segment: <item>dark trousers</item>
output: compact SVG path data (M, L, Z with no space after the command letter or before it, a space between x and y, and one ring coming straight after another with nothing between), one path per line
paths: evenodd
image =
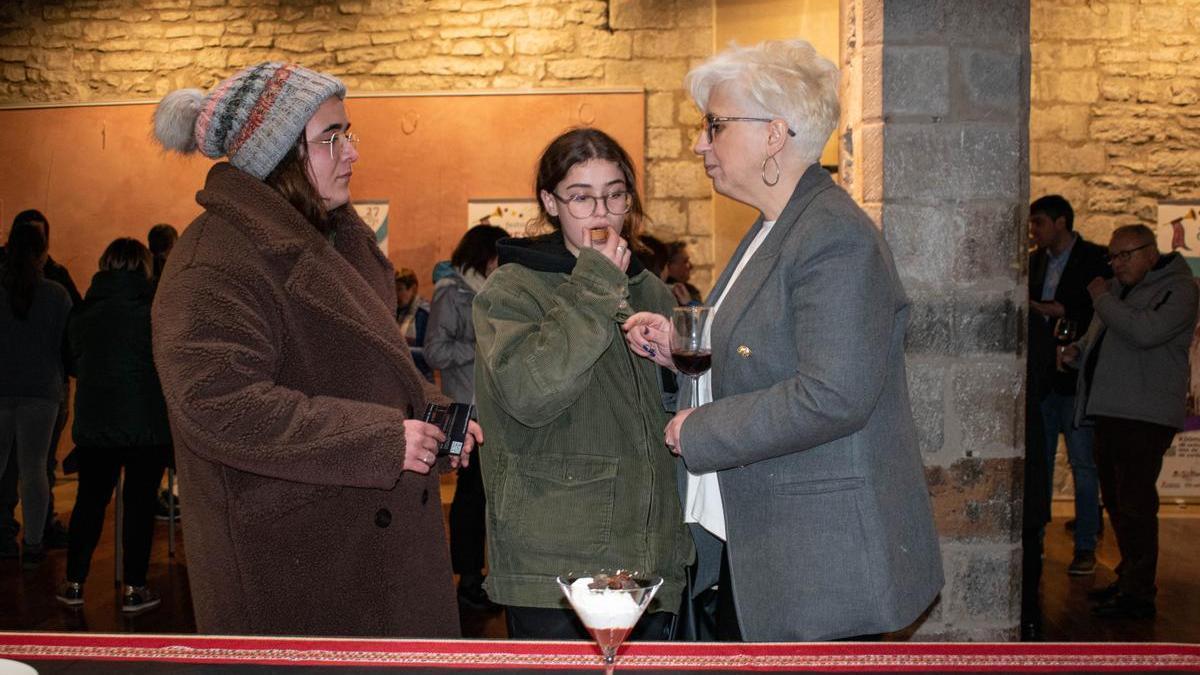
M681 614L683 618L683 628L680 632L679 638L683 640L709 642L717 641L726 642L735 642L743 640L737 617L727 553L727 549L723 545L717 586L696 593L692 586L697 571L695 566L688 570L689 582ZM687 597L690 592L695 597Z
M1176 432L1174 428L1141 421L1107 417L1097 417L1095 452L1103 502L1111 520L1121 557L1117 570L1119 591L1123 594L1152 602L1156 593L1155 583L1158 548L1158 520L1159 499L1156 485L1165 454Z
M481 471L478 449L472 456L470 466L458 471L456 489L449 513L449 529L450 549L453 572L460 575L481 575L485 564L486 519L486 502Z
M15 517L15 510L19 500L19 473L16 460L16 452L9 454L8 464L0 469L3 473L0 477L0 537L16 537L20 530L20 525ZM46 470L49 487L47 510L44 528L48 533L55 521L55 506L53 489L56 482L57 459L56 453L60 438L68 420L70 387L69 382L64 385L64 393L60 403L47 452Z
M591 640L592 638L573 610L506 606L506 620L509 639L560 640ZM668 612L645 613L626 641L666 641L671 639L675 623L675 615Z
M158 488L167 462L168 448L164 446L126 448L81 448L79 452L79 484L75 507L70 520L67 571L68 580L81 583L86 581L92 556L101 536L107 507L116 486L121 468L125 469L123 500L122 544L124 553L123 583L134 586L145 585L153 535Z

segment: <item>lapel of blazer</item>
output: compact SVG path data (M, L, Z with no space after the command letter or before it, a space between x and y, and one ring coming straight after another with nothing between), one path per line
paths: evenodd
M724 351L731 343L736 326L743 315L750 307L762 286L770 276L778 261L783 242L797 224L804 211L817 195L834 185L828 173L817 164L813 164L802 176L787 204L765 239L745 266L733 285L729 290L713 320L712 341L714 351ZM753 237L761 228L763 220L761 215L755 225L744 239L735 258L731 260L722 276L723 287ZM714 360L714 398L719 378L717 364L721 362L719 358ZM713 301L720 297L714 290Z

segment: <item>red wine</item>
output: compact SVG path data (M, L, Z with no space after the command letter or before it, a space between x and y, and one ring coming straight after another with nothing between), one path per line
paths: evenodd
M678 370L686 375L693 376L697 376L707 371L711 368L711 350L686 350L684 351L672 351L672 360Z

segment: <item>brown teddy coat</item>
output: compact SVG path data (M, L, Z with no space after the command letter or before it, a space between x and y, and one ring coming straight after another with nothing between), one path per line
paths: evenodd
M324 237L273 189L226 163L214 165L196 199L205 210L182 235L168 262L153 307L154 353L169 411L180 476L190 580L198 630L203 633L433 637L457 637L460 631L446 544L437 476L403 472L404 418L421 414L428 400L444 400L417 372L394 317L396 303L392 266L376 246L372 232L348 206L335 212L332 235Z

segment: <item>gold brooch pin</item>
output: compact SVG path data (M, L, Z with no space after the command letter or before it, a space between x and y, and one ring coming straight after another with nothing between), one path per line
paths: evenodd
M740 345L736 350L739 355L744 358L749 358L752 354L752 350L748 346L744 345Z

